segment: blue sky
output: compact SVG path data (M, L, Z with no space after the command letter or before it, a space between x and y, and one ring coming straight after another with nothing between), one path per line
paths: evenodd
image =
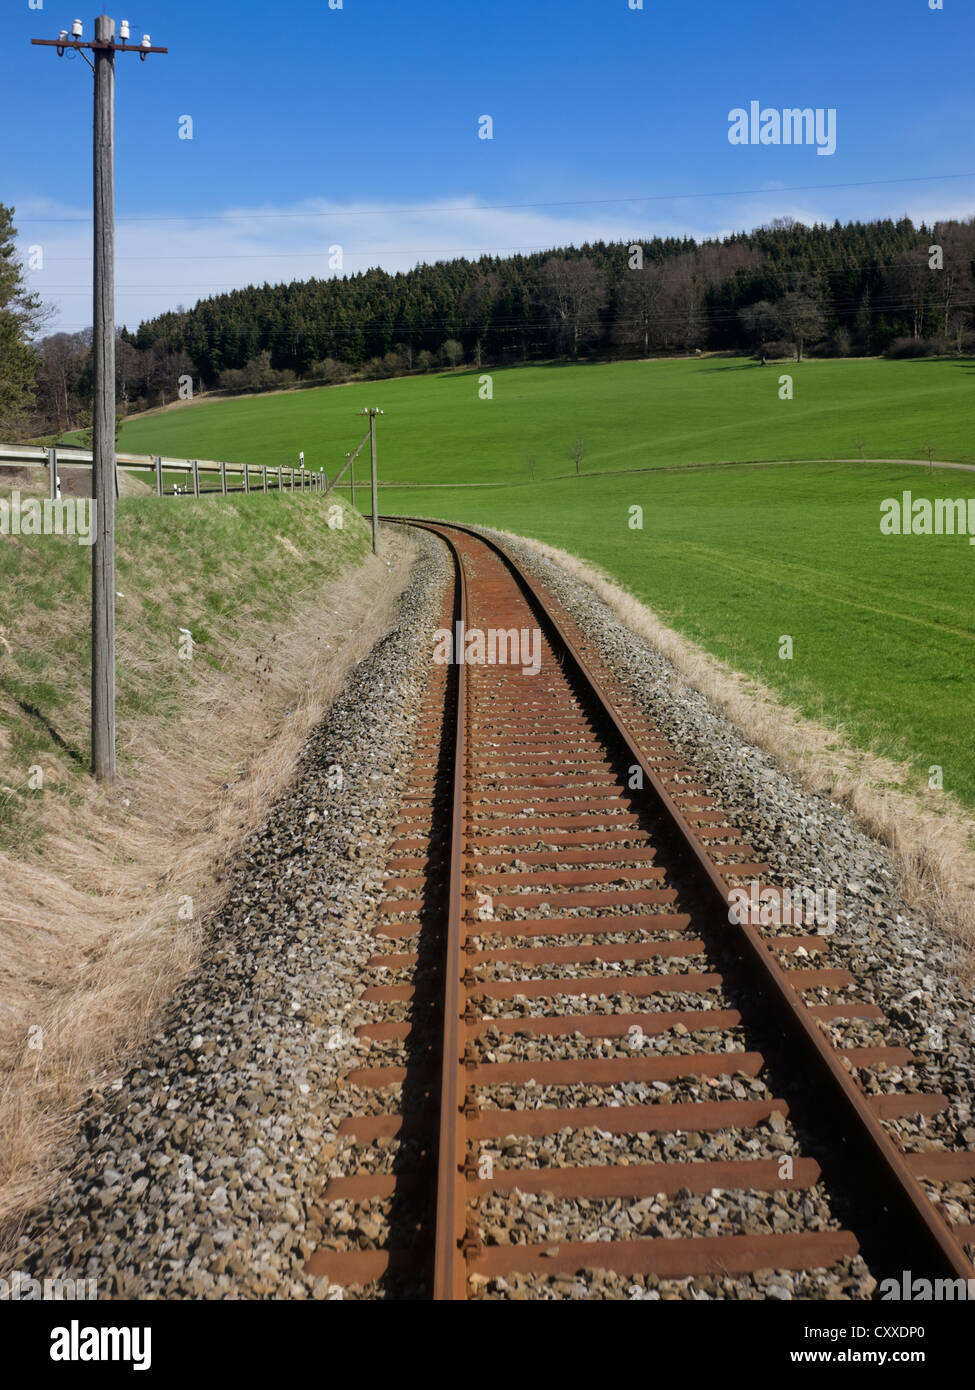
M118 318L127 323L235 285L329 275L328 247L341 244L346 272L378 264L394 270L459 254L527 250L594 237L635 238L659 234L721 235L787 214L807 221L907 215L928 219L975 214L974 4L950 0L937 12L924 0L700 0L645 0L641 11L620 0L349 0L337 11L322 0L273 5L215 0L202 4L125 0L133 34L170 46L169 56L117 59ZM40 245L45 262L31 282L58 310L57 326L73 330L89 323L91 75L81 59L29 47L29 37L53 37L79 13L70 0L3 1L0 34L6 111L20 113L0 152L0 200L16 207L22 252ZM764 107L836 108L837 152L821 157L813 146L730 145L728 112L753 101ZM493 140L478 139L478 118L493 117ZM178 139L179 119L193 119L193 140ZM81 13L87 38L93 36L93 13Z

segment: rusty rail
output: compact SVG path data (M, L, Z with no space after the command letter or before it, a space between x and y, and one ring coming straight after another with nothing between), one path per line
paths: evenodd
M641 729L640 713L574 623L501 545L471 528L414 518L385 519L424 528L446 541L456 570L453 617L468 626L473 604L463 552L472 542L480 608L513 621L515 588L542 631L565 679L565 694L550 681L535 697L508 677L480 678L472 705L465 664L455 665L456 681L437 1122L435 1208L429 1289L436 1300L465 1299L471 1275L569 1273L588 1267L680 1277L697 1272L745 1272L767 1267L814 1268L856 1253L859 1241L851 1230L564 1243L554 1250L531 1244L484 1246L467 1218L468 1201L490 1194L546 1190L563 1197L621 1197L721 1186L758 1190L813 1185L821 1164L801 1156L785 1181L768 1159L507 1170L482 1179L468 1146L512 1131L529 1136L594 1126L622 1134L643 1128L709 1129L759 1123L774 1102L723 1101L546 1110L479 1110L476 1084L604 1084L688 1075L757 1074L766 1066L760 1053L699 1051L646 1057L600 1057L483 1064L471 1044L482 1026L474 998L485 990L472 968L507 955L469 942L469 936L625 935L621 947L550 946L506 952L516 964L628 960L704 953L703 941L655 942L652 934L690 930L690 917L649 913L642 905L676 899L676 892L644 886L664 877L635 814L627 814L615 769L627 763L643 773L642 803L665 825L677 859L696 881L709 932L734 959L762 1002L762 1023L773 1017L790 1071L809 1079L809 1107L830 1155L821 1162L842 1188L852 1169L865 1199L861 1224L896 1230L898 1253L923 1277L973 1279L975 1272L958 1237L928 1198L917 1177L975 1177L975 1155L955 1152L904 1155L880 1123L879 1116L937 1112L945 1098L889 1095L869 1102L849 1069L903 1056L893 1048L836 1049L820 1029L821 1019L878 1016L873 1007L807 1005L799 990L852 982L843 971L787 971L774 955L816 941L808 937L765 936L731 910L731 881L768 868L757 863L715 856L736 851L739 834L684 777L688 773L661 735ZM489 1019L504 1031L542 1037L572 1032L595 1037L624 1037L631 1017L662 1032L679 1020L694 1029L735 1026L741 1015L651 1011L630 1016L551 1013ZM720 974L664 973L488 982L488 998L627 992L638 997L681 985L690 993L718 987ZM515 877L516 895L500 901L526 909L548 902L540 919L517 917L491 926L475 920L465 889L484 878L513 877L504 867L473 870L493 853L526 861ZM416 1251L318 1252L308 1268L343 1281L362 1283L416 1262ZM389 1195L398 1181L363 1175L330 1183L333 1200ZM417 906L413 900L389 901L389 920L403 925L375 935L409 936ZM408 1079L403 1068L379 1067L352 1074L355 1085L384 1086ZM372 1119L350 1127L365 1133L406 1133L410 1122ZM402 1024L366 1028L370 1037L404 1036ZM415 954L376 956L384 968L407 965ZM493 742L477 747L486 710ZM405 998L402 987L373 991L373 997ZM560 708L576 731L560 734ZM543 915L562 905L570 916ZM495 558L485 565L479 546Z
M937 1277L971 1279L975 1272L963 1249L914 1176L904 1156L870 1110L863 1095L816 1024L769 948L751 923L739 920L731 908L730 890L725 878L652 768L599 682L539 593L537 586L501 546L470 529L457 526L490 546L513 571L553 629L643 774L710 888L730 933L738 937L740 953L752 968L789 1037L813 1066L819 1083L834 1105L851 1149L865 1150L875 1165L876 1180L889 1196L891 1218L905 1222L917 1248L924 1252Z
M434 1300L463 1300L466 1296L467 1271L462 1247L465 1224L466 1199L464 1169L466 1138L463 1122L464 1093L462 1027L462 965L466 933L463 918L464 827L467 729L467 695L466 666L456 666L456 711L449 858L450 866L444 994L444 1009L434 1274ZM468 585L463 561L458 551L451 546L456 576L455 624L468 620Z

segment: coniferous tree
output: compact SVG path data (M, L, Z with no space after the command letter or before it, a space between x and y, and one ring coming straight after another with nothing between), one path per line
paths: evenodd
M38 359L31 345L32 338L40 324L42 313L39 297L28 290L15 246L16 229L13 223L14 210L0 203L0 435L19 437L35 398L35 381Z

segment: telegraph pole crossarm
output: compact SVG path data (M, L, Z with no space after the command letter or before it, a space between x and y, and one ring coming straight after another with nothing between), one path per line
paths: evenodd
M66 49L81 50L103 50L108 49L119 52L136 53L142 56L149 53L168 54L169 48L143 44L129 45L125 43L119 44L108 42L93 41L89 43L57 39L50 40L42 39L32 39L30 43L34 46L48 46L57 48L60 56Z

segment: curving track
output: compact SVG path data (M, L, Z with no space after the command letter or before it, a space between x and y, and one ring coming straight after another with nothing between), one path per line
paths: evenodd
M975 1179L975 1153L951 1151L904 1155L881 1121L944 1109L945 1097L893 1091L868 1098L857 1082L857 1070L911 1061L904 1048L834 1048L828 1033L832 1020L879 1017L876 1006L857 1003L854 977L828 966L828 939L816 930L730 921L729 894L768 870L610 674L568 615L497 546L465 528L416 521L443 539L453 556L457 582L442 621L482 631L524 631L528 640L519 662L432 665L412 776L392 849L369 1001L380 1016L357 1031L375 1052L375 1064L347 1076L361 1096L361 1112L341 1125L361 1162L326 1188L325 1201L381 1210L382 1237L368 1248L320 1249L307 1268L341 1286L363 1285L387 1294L463 1300L490 1280L515 1274L547 1278L595 1269L668 1278L774 1270L822 1270L863 1250L877 1274L908 1270L928 1278L972 1278L972 1228L949 1227L918 1179ZM625 1234L609 1239L525 1238L524 1225L504 1218L527 1194L545 1193L569 1213L672 1194L811 1192L823 1184L839 1217L803 1224L800 1202L771 1234L718 1225L711 1234ZM746 1136L727 1159L697 1159L674 1138L723 1131ZM746 1138L759 1126L787 1119L798 1142L779 1157ZM612 1162L593 1160L591 1135L613 1143ZM523 668L535 632L540 634L540 670ZM659 1161L661 1135L681 1157Z

